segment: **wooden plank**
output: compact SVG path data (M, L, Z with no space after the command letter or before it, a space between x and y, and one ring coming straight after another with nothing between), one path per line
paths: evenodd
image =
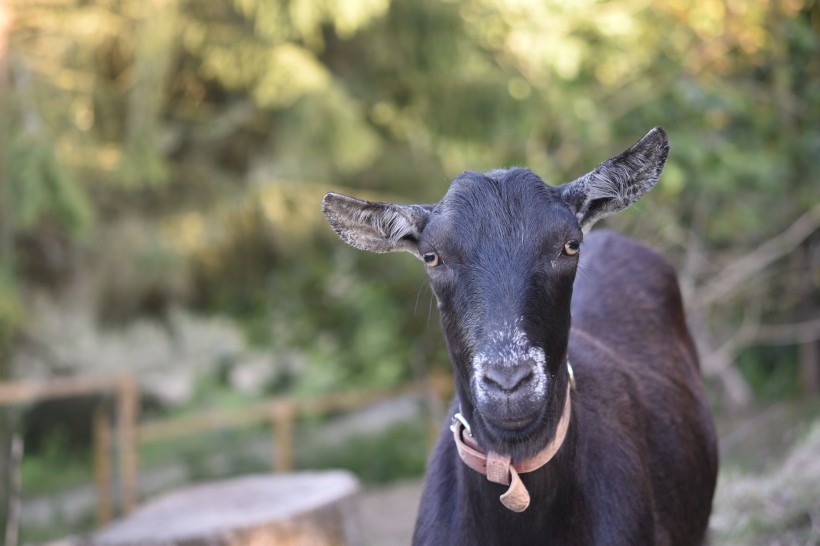
M271 411L271 402L264 402L244 408L227 410L223 409L205 411L192 415L152 421L141 424L138 431L138 436L140 443L148 443L231 428L237 428L267 421L270 417Z
M94 471L98 502L97 517L97 525L101 526L110 522L113 514L112 507L112 499L111 452L112 444L110 419L106 407L102 404L94 414L93 432L94 450Z
M31 403L47 399L94 395L98 393L115 392L123 379L124 375L116 375L112 376L72 377L53 379L46 381L34 381L6 382L0 383L0 405L9 405Z
M398 387L383 389L362 389L328 394L297 400L300 413L311 414L321 414L330 412L357 409L370 404L408 394L419 393L423 391L422 385L416 381Z
M425 386L416 381L402 386L386 389L361 389L295 399L291 397L278 397L243 408L231 409L218 409L203 411L196 414L158 420L143 423L139 426L138 435L140 443L148 443L231 428L238 428L268 421L278 405L284 403L292 404L296 414L320 414L336 411L356 409L369 404L407 394L424 392ZM452 380L444 375L432 379L433 390L440 395L452 390Z
M118 397L118 439L120 460L119 464L122 499L122 508L125 513L130 513L136 506L138 499L138 477L137 424L139 416L139 394L137 382L131 377L123 377L120 382Z
M272 406L272 417L274 429L274 471L281 473L291 472L293 468L293 422L296 415L297 408L289 400L285 399L275 402Z

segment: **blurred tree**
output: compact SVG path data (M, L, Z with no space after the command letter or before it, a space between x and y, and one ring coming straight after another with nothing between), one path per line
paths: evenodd
M246 324L250 338L283 353L299 352L310 365L300 372L304 389L332 388L342 383L393 382L446 357L428 317L423 275L409 256L377 260L335 246L317 210L323 189L332 189L403 201L434 201L459 171L525 163L553 184L573 178L629 144L655 124L668 128L673 150L661 185L641 206L613 223L662 249L679 264L707 374L718 377L736 403L750 400L746 378L784 374L816 390L818 282L817 189L820 149L820 5L814 0L763 1L685 0L650 5L638 0L563 2L556 0L352 0L340 3L323 0L11 0L10 44L3 69L3 142L0 259L0 344L24 323L22 290L82 283L105 325L148 314L161 317L170 305L188 305L207 312L229 312ZM776 367L754 363L772 361L770 344L783 345ZM742 370L733 363L748 350L762 358L746 358Z

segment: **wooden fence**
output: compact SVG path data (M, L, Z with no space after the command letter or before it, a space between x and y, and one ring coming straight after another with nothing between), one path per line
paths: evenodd
M111 520L114 514L114 465L118 476L120 512L131 512L138 504L138 455L139 445L267 422L271 425L273 445L271 467L276 473L293 470L293 441L295 420L304 415L323 415L330 412L354 410L376 402L408 394L425 395L434 415L441 399L453 390L451 377L438 374L394 388L357 390L306 397L281 396L269 399L244 408L209 410L184 416L140 422L139 386L131 374L110 376L65 378L39 382L22 382L0 383L0 406L29 404L48 399L102 395L114 396L116 402L113 423L106 404L100 404L93 416L94 474L98 498L97 522L101 525ZM431 438L437 431L439 424L435 418L431 423Z
M98 407L93 420L95 481L97 486L98 504L97 520L100 524L109 521L113 515L112 504L111 454L115 436L118 449L116 453L120 488L121 511L128 513L135 508L137 501L137 430L139 415L139 392L136 380L129 373L109 376L60 378L41 382L33 381L0 383L0 406L30 404L51 399L105 395L113 395L116 399L115 426L113 430L105 406Z

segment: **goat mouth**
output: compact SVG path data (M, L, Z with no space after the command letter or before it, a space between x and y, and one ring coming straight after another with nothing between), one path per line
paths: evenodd
M540 426L542 414L541 407L530 413L519 413L504 415L496 415L491 418L481 411L481 418L489 432L494 436L503 439L507 439L512 435L528 434Z

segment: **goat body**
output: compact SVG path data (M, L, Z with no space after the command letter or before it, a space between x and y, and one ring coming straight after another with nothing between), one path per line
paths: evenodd
M700 381L696 354L687 331L674 270L658 255L645 247L612 232L596 232L585 239L581 271L576 280L572 308L573 320L568 350L578 387L573 393L571 423L566 440L554 459L537 471L521 476L532 498L529 508L520 514L509 511L496 500L506 489L465 466L458 457L449 429L441 434L429 463L414 543L451 545L504 544L702 544L710 512L717 471L715 434Z
M367 202L329 193L322 207L330 223L345 241L360 249L383 252L405 249L423 260L440 310L442 327L454 368L456 393L449 415L460 412L470 424L477 444L487 451L511 457L513 463L531 458L554 439L567 396L571 396L569 427L560 449L547 464L521 477L531 499L523 513L509 511L497 498L506 490L461 462L450 430L443 430L429 462L414 539L420 545L534 544L695 545L704 542L717 475L717 451L714 427L704 394L696 352L689 334L674 269L658 254L627 238L607 231L586 235L595 220L629 206L657 183L669 148L665 132L656 128L626 152L599 165L593 172L560 187L547 186L527 168L465 173L456 178L442 201L435 205L397 205ZM575 372L577 388L569 394L568 360Z

